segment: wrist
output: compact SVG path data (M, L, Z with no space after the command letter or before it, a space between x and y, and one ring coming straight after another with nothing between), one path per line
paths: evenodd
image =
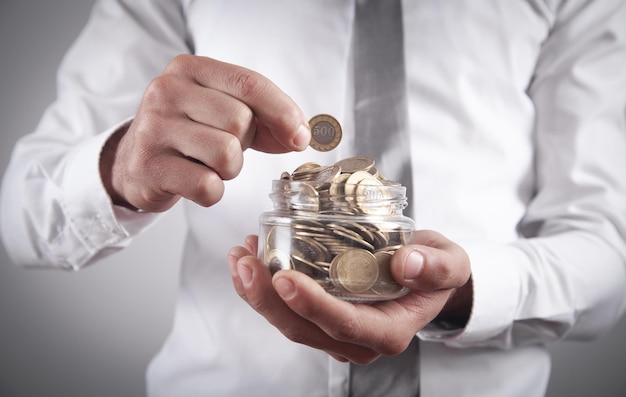
M462 287L454 289L450 295L446 303L441 311L433 321L434 324L445 330L459 329L464 328L469 320L472 308L473 296L473 285L471 275L469 279Z
M117 158L119 144L129 127L129 123L126 123L114 132L105 143L100 154L99 167L100 175L103 185L113 204L119 206L133 210L137 209L126 201L115 187L114 180L114 169Z

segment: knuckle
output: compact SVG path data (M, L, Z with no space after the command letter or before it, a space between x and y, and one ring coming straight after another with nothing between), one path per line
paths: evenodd
M442 260L437 260L431 257L427 257L425 260L425 270L418 281L419 289L427 291L433 291L442 289L447 287L450 282L453 279L455 271L452 265L446 261Z
M190 194L191 194L193 201L204 207L209 207L220 201L224 193L224 183L214 172L208 171L204 172L201 177L197 180L195 185Z
M249 304L249 302L246 293L240 288L242 287L235 286L235 289L238 296L245 302Z
M135 132L134 141L134 147L131 154L128 159L127 170L130 174L146 176L157 175L162 171L163 165L159 163L162 156L164 148L164 137L158 131L155 125L156 120L150 120L141 123L142 125Z
M358 334L357 332L358 326L356 319L352 317L348 317L342 321L337 322L334 328L330 329L329 332L330 336L337 340L342 341L355 341Z
M249 107L245 106L240 106L229 119L229 123L227 127L228 131L239 138L241 140L252 128L254 121L254 115L252 111Z
M301 332L300 330L295 327L284 327L281 331L285 337L286 337L293 342L300 344L306 344L308 340L308 339L305 333Z
M246 295L246 300L249 305L257 312L263 316L268 311L268 307L260 297L253 291L244 287L244 291L243 291Z
M458 270L460 278L460 282L464 285L471 276L471 271L470 260L469 256L466 251L462 250L460 255L461 261L457 265Z
M441 244L441 241L443 236L439 233L435 231L426 229L427 230L421 230L414 232L414 239L420 244L428 246L437 247Z
M250 98L257 97L265 88L267 83L260 75L249 70L243 69L234 73L231 79L231 83L238 97L243 98Z
M405 350L408 345L400 340L393 338L385 338L383 343L379 346L378 350L382 355L389 356L393 356L397 355L401 353Z
M234 276L232 276L232 281L236 292L239 297L249 304L249 302L246 294L243 288L239 282L238 283L238 278Z
M217 150L215 163L220 165L217 171L222 179L227 180L235 178L240 172L243 166L243 154L241 144L238 138L233 135L228 134L224 134L222 143Z
M455 270L453 265L447 261L445 261L439 265L437 281L443 285L447 285L448 282L454 278Z
M355 364L360 365L367 365L372 363L378 359L379 357L380 359L380 354L374 353L362 353L364 354L355 355L351 357L350 356L350 361Z
M287 106L283 106L277 117L277 121L278 125L284 126L286 128L294 128L298 126L301 121L302 117L299 112L297 107Z
M162 75L153 79L148 85L144 94L144 101L156 105L158 110L163 106L169 106L173 104L176 97L176 93L178 90L178 79L169 75Z
M190 67L190 65L194 60L194 56L187 54L180 54L175 56L166 67L163 74L177 74L182 73Z
M159 126L163 124L160 116L156 115L152 115L147 117L137 117L134 121L134 128L133 132L135 141L140 149L149 145L152 146L156 145L160 137L160 130Z
M142 203L142 209L156 212L160 212L166 210L163 206L167 201L162 197L152 190L147 188L143 188L138 194L140 202Z

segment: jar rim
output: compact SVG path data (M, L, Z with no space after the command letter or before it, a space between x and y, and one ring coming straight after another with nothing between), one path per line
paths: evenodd
M312 181L279 179L272 181L272 190L270 197L274 204L275 208L303 211L320 212L334 212L386 216L400 214L407 205L406 187L398 183L384 180L378 181L367 180L358 184Z

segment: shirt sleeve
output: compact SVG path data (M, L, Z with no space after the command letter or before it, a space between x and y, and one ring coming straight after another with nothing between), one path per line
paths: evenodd
M131 238L153 222L157 216L150 214L141 214L113 206L102 184L99 172L99 159L101 150L108 137L131 119L150 80L157 76L174 56L191 51L187 38L183 6L176 1L122 0L103 0L97 2L84 29L64 58L58 73L58 97L45 112L35 131L17 142L3 180L0 201L0 223L2 238L12 260L20 265L77 269L125 246Z
M583 339L599 336L617 322L626 308L626 127L626 3L622 1L567 1L555 6L553 26L549 39L543 45L528 92L536 108L535 143L535 193L519 226L520 240L507 245L470 241L461 242L470 256L474 289L473 309L467 326L452 335L433 326L426 327L419 335L422 339L437 340L456 347L486 346L509 348L518 345L543 343L562 338Z

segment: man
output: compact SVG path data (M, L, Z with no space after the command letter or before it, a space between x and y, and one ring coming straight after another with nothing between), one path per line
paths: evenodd
M350 392L350 361L363 364L403 351L417 332L421 340L421 395L542 395L547 382L550 360L542 345L559 337L593 337L612 325L624 310L626 143L624 131L626 39L623 2L521 2L503 5L497 2L469 7L461 2L404 3L403 17L413 191L409 195L418 230L412 243L398 251L392 263L396 279L413 290L405 298L371 307L346 303L325 295L312 281L295 272L280 272L272 278L255 256L257 243L254 237L225 253L257 229L257 215L268 206L269 181L306 160L327 164L354 154L359 132L354 129L352 47L355 4L349 1L316 3L294 1L164 2L100 2L89 23L63 64L59 99L47 111L37 131L19 142L4 180L2 200L2 237L16 262L77 269L121 247L183 196L190 230L183 263L181 288L173 332L149 369L149 390L152 395L345 395ZM307 115L330 112L342 120L346 138L334 152L318 153L308 149ZM441 320L454 320L454 329L442 329Z

